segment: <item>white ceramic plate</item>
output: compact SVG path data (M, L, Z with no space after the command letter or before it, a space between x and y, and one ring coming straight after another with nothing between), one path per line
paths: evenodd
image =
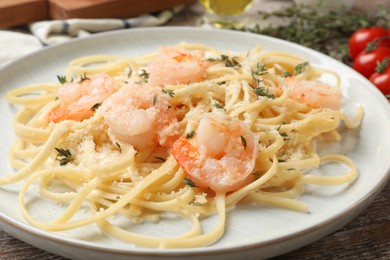
M205 248L166 250L142 248L116 241L98 233L94 225L74 231L61 233L50 233L39 230L31 226L22 218L17 205L17 184L0 188L0 218L3 228L10 234L35 246L57 254L76 259L126 259L130 257L148 259L182 257L202 258L206 256L215 259L222 257L229 259L248 257L265 258L281 254L308 244L340 228L364 209L374 198L389 178L390 160L390 107L386 99L368 81L348 67L328 57L317 52L292 43L258 35L231 31L176 27L172 28L135 29L106 33L45 49L15 62L4 68L0 73L0 93L3 97L5 92L16 87L28 84L56 81L56 75L61 75L70 60L84 55L99 54L130 56L154 51L161 45L176 44L183 41L206 44L224 50L244 52L257 45L261 45L266 49L288 52L303 56L315 65L337 71L341 75L343 92L345 99L343 108L347 114L352 115L358 105L364 105L366 113L361 129L355 131L343 132L343 140L338 144L330 146L326 150L340 152L349 156L356 164L360 173L358 180L351 186L323 187L308 186L301 199L309 205L310 210L308 214L262 206L240 205L228 213L226 232L222 239L212 246ZM10 171L7 160L7 154L13 138L12 121L15 110L1 97L0 106L2 121L0 128L0 170L2 174ZM160 225L140 225L137 230L157 235L182 232L186 224L174 221L173 223L165 222ZM43 205L36 209L35 214L44 216L53 213L51 209ZM204 222L205 229L211 229L216 222L216 218L212 217ZM330 170L337 172L344 170L336 167Z

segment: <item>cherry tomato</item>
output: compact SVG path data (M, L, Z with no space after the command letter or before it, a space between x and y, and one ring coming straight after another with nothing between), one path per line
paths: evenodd
M353 33L349 39L349 49L350 55L352 59L355 59L358 55L361 52L365 49L367 44L377 38L389 35L389 31L386 29L382 27L372 27L368 28L363 28L358 30Z
M367 78L369 78L375 71L375 67L376 69L377 62L382 62L386 57L390 57L390 49L389 47L379 46L374 51L368 52L362 51L356 58L353 63L353 68L361 74Z
M390 98L390 66L388 66L386 70L382 73L376 72L370 76L369 80L388 98Z

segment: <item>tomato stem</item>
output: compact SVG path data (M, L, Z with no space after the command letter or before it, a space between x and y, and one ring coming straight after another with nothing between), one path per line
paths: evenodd
M375 50L379 45L379 42L382 40L390 39L390 36L381 36L383 37L379 37L372 41L368 43L364 51L367 52L371 52Z
M379 73L383 73L386 69L387 67L390 63L390 56L386 57L386 58L381 61L383 62L377 61L377 65L375 69L375 71Z

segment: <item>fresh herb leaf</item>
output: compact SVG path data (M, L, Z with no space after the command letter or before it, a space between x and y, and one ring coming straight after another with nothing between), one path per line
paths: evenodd
M264 74L268 73L267 68L266 70L266 65L264 64L257 63L255 71L254 69L252 69L252 73L251 73L253 78L255 78L255 74L257 76L265 75Z
M263 96L271 99L275 99L275 96L273 94L269 93L269 90L264 87L260 86L257 87L253 89L254 93L258 96Z
M121 145L117 142L115 142L115 145L118 149L120 153L122 152Z
M91 79L87 77L85 72L84 74L80 76L80 80L79 83L80 83L86 80L90 80Z
M143 78L144 78L145 81L147 81L149 77L150 76L148 72L147 73L145 69L142 69L140 75L139 76Z
M186 135L187 140L188 139L193 138L196 133L193 129L191 132Z
M170 97L174 97L174 93L175 94L173 90L167 89L166 88L162 88L162 92L169 95Z
M130 78L132 74L133 71L131 67L129 65L128 69L129 67L129 72L127 73L127 77Z
M186 177L183 181L184 184L189 186L192 187L197 187L197 185L190 179Z
M57 77L58 81L62 84L65 84L67 82L66 77L65 75L57 75Z
M228 67L237 68L241 67L241 64L238 62L237 57L233 57L231 58L227 55L223 54L218 58L210 58L206 60L209 61L214 62L218 62L220 61L225 62L225 66Z
M318 5L293 5L293 6L269 13L265 11L260 13L263 16L261 20L273 19L276 17L287 21L287 23L276 27L273 22L271 25L266 27L259 25L241 28L232 28L230 29L242 30L283 39L317 50L333 57L346 63L351 63L348 51L348 39L353 32L361 28L366 28L374 26L390 27L390 18L389 11L384 8L378 8L375 14L361 10L342 8L334 12L318 12Z
M221 104L216 101L213 106L217 107L215 108L224 109L225 111L225 107L221 105Z
M166 160L165 158L159 157L154 157L154 158L159 160L163 162L167 161Z
M152 102L153 107L156 103L157 101L157 95L154 95Z
M102 102L94 104L91 108L92 111L95 111L101 106Z
M60 162L60 166L64 166L65 165L73 160L71 153L69 149L57 148L54 149L59 153L56 156L56 160Z
M245 151L247 147L247 142L244 136L241 135L240 137L243 144Z
M294 69L294 74L297 75L304 72L306 68L309 64L308 62L304 62L302 63L301 63L297 65L296 66Z

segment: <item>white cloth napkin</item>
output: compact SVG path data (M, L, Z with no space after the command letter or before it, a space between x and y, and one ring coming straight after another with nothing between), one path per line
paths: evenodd
M58 43L77 37L82 37L93 33L125 28L144 27L156 26L164 24L170 20L175 15L183 9L183 6L178 6L171 9L164 10L155 14L146 14L138 17L127 19L74 19L62 20L44 21L32 23L29 27L33 35L34 35L45 45L50 45Z
M0 31L0 67L18 58L28 54L42 48L42 45L38 39L34 36L30 34L18 32L10 31Z
M63 20L43 21L35 22L29 25L29 32L20 32L8 30L0 30L0 68L4 65L12 61L29 53L36 51L44 46L57 44L74 38L87 36L94 33L126 28L158 26L166 23L182 10L185 6L178 6L173 8L164 10L153 14L147 14L128 19L73 19Z

